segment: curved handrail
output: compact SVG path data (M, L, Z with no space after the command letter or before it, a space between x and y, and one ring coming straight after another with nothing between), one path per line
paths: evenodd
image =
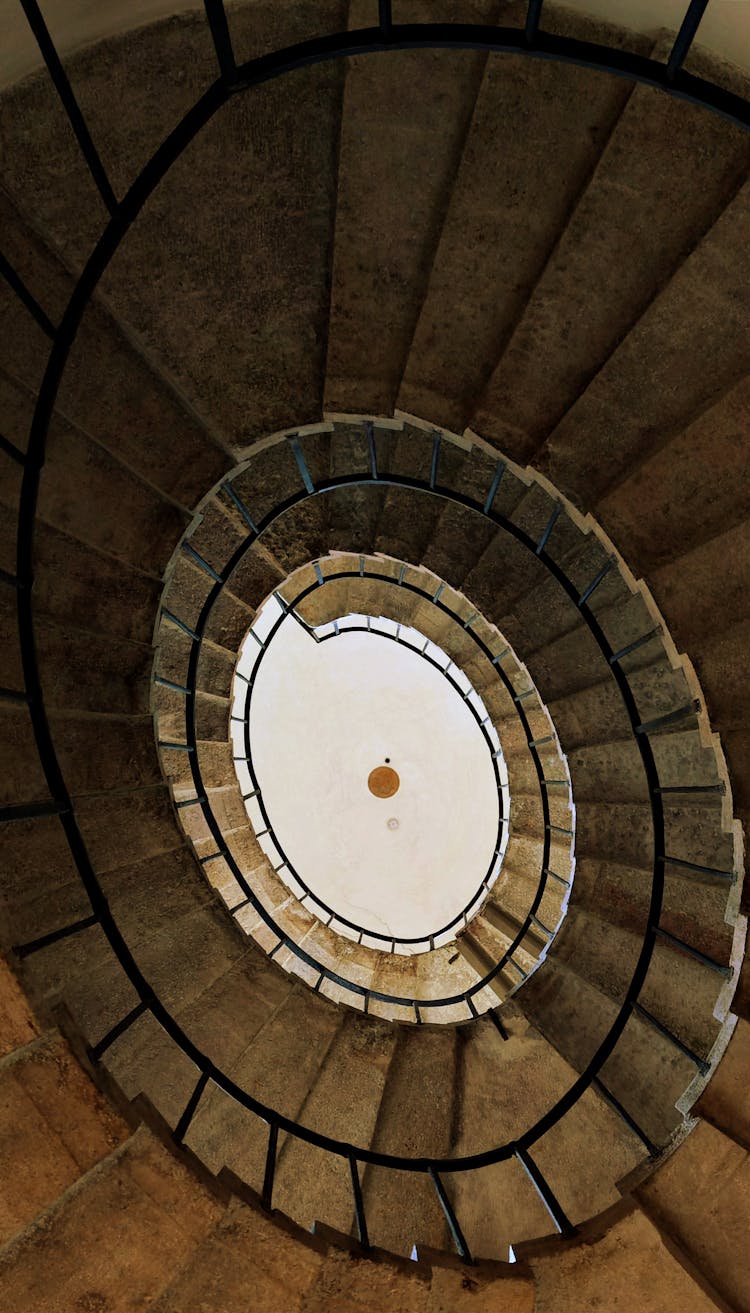
M279 842L264 802L258 779L254 769L250 738L250 712L256 677L272 640L282 627L287 615L291 614L307 633L314 637L313 630L294 610L309 590L305 589L292 600L284 602L284 611L268 633L250 676L245 682L243 723L244 731L245 762L255 793L254 799L258 805L267 830L271 836L285 867L305 892L330 916L359 935L361 944L363 935L391 945L390 951L395 953L395 945L427 944L434 949L436 940L463 922L466 926L469 909L491 889L493 869L504 855L503 830L508 830L509 818L505 813L504 795L508 788L501 781L498 760L501 750L498 742L497 750L482 718L473 703L467 701L467 705L477 724L489 750L497 791L499 812L496 843L486 874L481 880L477 891L456 916L443 926L427 934L410 937L387 934L370 930L339 914L313 891L290 861ZM422 659L439 671L457 692L462 692L459 684L437 660L409 644L404 643ZM387 639L396 638L384 631L368 629L364 626L347 626L346 632L374 632ZM398 587L396 580L366 570L358 576L389 582ZM334 572L327 577L332 580L347 576L348 572ZM419 590L427 600L426 591ZM320 642L326 638L315 638Z
M53 342L40 387L23 464L17 540L17 574L1 580L16 590L24 689L40 759L51 797L47 814L58 814L94 913L141 1001L135 1015L148 1008L201 1072L199 1087L208 1078L270 1124L267 1182L272 1182L278 1129L346 1157L351 1165L360 1235L365 1227L356 1183L358 1162L430 1173L463 1256L470 1255L439 1180L439 1171L465 1171L516 1156L533 1176L557 1225L568 1231L572 1228L528 1154L528 1149L568 1111L593 1080L615 1048L633 1011L650 963L661 912L664 878L664 818L654 754L625 676L596 618L569 580L543 549L535 552L578 608L602 654L608 659L635 736L648 786L654 832L655 854L648 924L636 966L616 1019L582 1074L538 1123L516 1140L485 1153L454 1159L418 1159L382 1154L325 1137L270 1109L241 1089L199 1050L160 1001L139 968L120 931L93 868L55 748L45 703L37 656L32 588L35 517L49 425L62 376L86 307L116 250L147 200L178 157L230 96L303 66L336 58L391 49L456 48L502 51L580 64L651 85L722 115L746 129L750 128L750 102L680 68L692 39L690 14L703 8L692 3L667 63L589 43L538 31L539 0L531 0L526 29L504 29L460 24L392 25L389 3L381 4L381 27L317 38L235 66L221 3L206 0L221 72L154 153L119 203L101 176L94 181L104 187L111 217L83 269L57 328L41 323ZM36 32L44 57L68 115L75 118L76 105L53 45L52 56ZM40 310L18 278L8 280L32 313ZM80 112L73 126L90 169L95 162L87 151ZM528 535L496 516L490 517L534 550ZM360 483L366 480L343 478L329 482L331 487ZM27 12L39 10L32 0L23 0ZM402 486L417 486L414 481L401 480Z

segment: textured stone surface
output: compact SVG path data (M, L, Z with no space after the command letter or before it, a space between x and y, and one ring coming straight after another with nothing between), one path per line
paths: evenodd
M619 114L628 97L628 84L591 71L503 54L490 55L452 193L398 403L402 407L460 431L467 424L496 363ZM570 35L617 44L623 40L615 29L576 16L559 14L546 20ZM523 20L523 7L503 5L501 21L513 24ZM488 437L496 437L498 425L487 427L484 409L476 427ZM482 288L476 297L456 296L456 288ZM506 447L509 428L499 425ZM582 98L587 106L586 116L580 113Z
M750 1183L747 1150L704 1121L692 1133L665 1165L637 1193L647 1214L686 1251L717 1292L734 1308L745 1309L750 1301L750 1280L746 1264L736 1262L736 1254L742 1252L747 1229Z
M18 1237L0 1256L0 1277L8 1313L23 1313L32 1307L40 1313L67 1313L72 1309L106 1309L116 1313L134 1313L156 1299L221 1214L221 1207L199 1188L182 1167L144 1131L139 1131L125 1146L79 1183L64 1199ZM112 1228L112 1217L117 1217L116 1230Z
M620 95L621 115L607 139L611 117L598 144L605 146L598 159L585 161L592 173L584 181L553 254L546 264L490 382L473 423L479 431L500 441L508 429L524 435L508 445L514 459L529 459L595 375L732 198L750 163L750 152L744 132L727 128L717 117L649 87L635 86L625 104L625 91L606 79L600 94ZM602 80L581 70L570 70L570 74L598 89ZM671 38L664 36L651 57L664 59L670 50ZM584 87L577 84L574 120L582 136L585 127L576 105ZM567 141L557 157L559 168L571 155ZM552 116L558 107L550 97L548 113ZM571 190L581 177L565 179ZM559 69L551 74L557 92Z
M234 1313L245 1304L251 1291L254 1309L261 1313L298 1313L325 1260L323 1246L285 1226L282 1220L267 1217L259 1210L235 1205L229 1209L219 1225L196 1252L193 1260L154 1307L154 1313L194 1313L197 1308L215 1313Z
M6 1059L0 1068L0 1105L1 1109L0 1150L4 1187L0 1193L0 1225L5 1243L80 1177L127 1137L127 1128L85 1076L61 1038L49 1034Z
M480 52L417 51L352 57L344 93L325 403L328 410L391 413L427 283L433 256L486 60ZM408 0L399 11L398 22L446 21L455 17L451 4ZM493 0L473 0L464 7L465 21L493 22L498 8ZM357 0L349 14L350 29L368 25L375 20L369 5Z
M579 1313L583 1310L607 1309L607 1313L626 1313L635 1306L647 1313L714 1313L717 1304L711 1293L702 1287L695 1271L686 1266L684 1259L643 1213L635 1210L616 1223L608 1234L594 1245L580 1244L561 1253L549 1253L532 1258L536 1291L535 1313Z
M703 1117L734 1138L746 1148L750 1147L750 1112L747 1101L747 1087L750 1068L750 1024L740 1017L737 1023L728 1048L711 1080L693 1109L694 1113Z
M577 502L589 509L609 490L632 464L650 453L659 442L659 435L681 430L745 375L750 367L746 311L750 212L750 188L746 183L681 267L548 439L541 462L544 472Z

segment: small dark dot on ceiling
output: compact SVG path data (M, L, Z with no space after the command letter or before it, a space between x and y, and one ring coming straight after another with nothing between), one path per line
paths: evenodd
M390 763L390 758L385 758L386 765Z

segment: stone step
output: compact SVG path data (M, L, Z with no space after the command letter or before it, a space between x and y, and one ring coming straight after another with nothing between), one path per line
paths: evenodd
M733 197L750 160L745 135L694 108L686 113L672 98L655 96L651 88L635 85L578 196L533 292L493 373L477 419L480 430L499 438L501 424L524 435L520 449L528 460L625 337ZM716 74L715 60L698 55L694 71L709 77ZM664 33L651 56L666 59L674 37ZM671 190L667 196L656 181L668 163ZM581 288L587 289L585 315L581 315ZM673 215L674 198L680 197L678 221ZM636 240L635 233L643 228L647 240Z
M581 1308L603 1306L624 1294L646 1313L678 1313L687 1308L696 1313L713 1313L719 1306L716 1294L670 1235L656 1227L644 1212L630 1204L624 1214L613 1219L609 1230L592 1244L542 1248L533 1242L519 1247L516 1258L534 1263L536 1309L541 1313L577 1313Z
M665 868L660 927L686 944L718 963L727 965L734 960L734 946L736 907L729 902L726 882L708 883L706 877L669 864ZM586 910L623 931L642 936L649 922L653 868L636 868L601 859L578 858L575 879L570 896L569 910Z
M703 1057L709 1053L721 1030L721 1022L713 1015L721 1010L720 995L724 992L725 977L706 964L697 960L667 939L657 939L644 985L639 996L640 1002L694 1052ZM624 998L641 950L645 927L622 927L606 915L607 909L599 916L570 907L564 923L550 951L552 957L616 1002ZM726 968L727 962L716 964Z
M155 370L141 347L102 304L94 301L87 309L70 354L57 399L58 412L82 433L90 435L142 479L189 508L223 475L231 458L176 389ZM1 293L3 321L8 327L3 395L8 436L25 450L31 412L47 355L45 335L4 282ZM75 279L49 244L50 225L43 241L6 191L1 200L5 255L51 319L58 321L72 292ZM31 117L44 138L52 123L59 123L55 109L48 115L54 92L45 74L40 74L24 93L46 102L41 118ZM76 153L73 158L71 178L75 177L75 231L81 234L80 198L88 193L88 179L81 181L82 158ZM14 171L16 195L31 175L21 168ZM39 215L33 198L21 198L21 210ZM59 141L62 151L77 152L73 138ZM21 145L15 130L8 139L8 152ZM18 105L9 111L17 126L23 112ZM89 212L95 223L88 236L96 236L96 201ZM49 163L49 141L43 140L43 158ZM81 256L85 259L89 238L85 236Z
M469 456L464 446L443 436L438 443L439 436L406 421L388 455L384 453L378 458L378 471L385 478L389 475L417 479L424 483L451 486ZM442 500L395 486L389 490L377 532L378 550L414 564L420 564L442 514Z
M486 60L482 52L455 52L446 63L427 51L394 52L387 62L355 56L348 70L343 103L327 365L326 404L327 410L392 413L450 192L460 159ZM407 0L398 18L402 22L446 21L455 16L450 5ZM466 21L493 22L497 11L491 0L471 0L464 9ZM366 4L359 0L349 8L349 27L366 27L373 20ZM383 106L377 122L371 114L374 99ZM374 193L380 200L376 207L369 202Z
M735 1261L738 1246L742 1249L748 1198L748 1150L707 1122L701 1122L660 1171L637 1189L638 1202L662 1233L670 1235L690 1257L713 1288L733 1308L747 1307L750 1287L746 1265Z
M229 1072L233 1080L252 1096L274 1108L283 1115L296 1119L342 1022L341 1013L328 1001L299 984L274 1006ZM186 1142L213 1172L226 1165L253 1188L259 1191L263 1184L269 1128L262 1120L220 1089L209 1087L203 1096L186 1135Z
M35 532L35 567L34 590L35 613L56 622L108 638L112 643L123 639L142 644L151 645L154 619L160 600L161 584L155 576L82 542L75 536L38 521Z
M40 1028L32 1012L18 980L5 960L0 957L0 1061L15 1050L33 1042L40 1034Z
M689 647L689 631L682 627L694 625L700 633L711 610L728 602L726 587L737 588L734 579L727 579L723 590L715 590L703 564L718 548L718 540L735 533L744 542L743 526L748 510L744 479L746 459L742 440L750 398L750 383L745 375L638 463L632 471L624 471L619 483L601 501L597 513L634 569L648 575L653 590L669 601L670 627L675 628L677 606L682 624L677 625L680 641ZM739 556L735 564L742 567L743 557Z
M487 1018L467 1030L459 1070L461 1074L460 1100L453 1152L454 1157L483 1152L512 1142L535 1124L574 1083L576 1073L535 1028L519 1020L510 1023L510 1037L504 1042ZM617 1198L615 1181L644 1156L643 1147L602 1100L589 1092L528 1151L572 1222L583 1220ZM497 1164L448 1176L458 1219L475 1256L499 1254L523 1240L552 1233L556 1226L516 1157Z
M195 1249L221 1217L222 1206L143 1128L83 1176L0 1251L0 1278L8 1310L34 1309L42 1313L56 1313L63 1308L84 1307L94 1297L120 1313L129 1313L152 1304L190 1259ZM117 1250L112 1249L112 1217L117 1217Z
M370 1147L396 1043L397 1030L391 1025L347 1012L298 1114L298 1119L303 1125L336 1139L365 1147ZM349 1164L346 1159L292 1137L285 1137L280 1141L274 1199L278 1207L308 1228L319 1218L348 1232L355 1212Z
M193 1313L201 1306L215 1313L233 1313L245 1303L251 1290L254 1305L260 1310L286 1309L291 1313L299 1313L327 1258L324 1244L303 1232L277 1214L269 1217L259 1208L233 1201L215 1228L196 1249L191 1260L152 1307L154 1313Z
M750 1147L750 1125L746 1096L746 1082L748 1054L750 1043L750 1024L741 1017L737 1017L728 1046L717 1069L693 1108L694 1114L701 1117L746 1148Z
M187 994L172 1007L173 1018L194 1044L223 1070L231 1071L248 1045L273 1013L289 996L293 983L253 945L249 945L243 955L194 997ZM129 1026L104 1054L103 1063L129 1100L143 1093L173 1129L177 1127L193 1094L200 1071L150 1013L146 1012Z
M213 427L242 449L254 436L281 428L291 417L314 420L321 405L343 66L336 63L302 72L292 104L282 85L264 86L251 109L245 100L211 122L168 174L156 206L143 213L137 241L122 248L106 275L106 293L115 313L141 335L151 356L172 373L184 394L210 416ZM147 34L127 33L111 40L110 83L103 83L95 61L75 56L67 66L87 111L87 123L122 194L135 173L215 73L215 53L203 20L197 16L175 26L153 25ZM104 216L93 198L88 223L76 222L82 197L93 191L74 140L63 131L48 137L57 102L46 78L37 76L12 106L18 123L46 125L28 139L25 168L8 160L9 171L17 175L16 190L26 209L38 216L76 267L85 259ZM310 35L310 19L304 8L253 5L233 17L234 40L245 58ZM155 117L137 115L126 133L113 128L106 89L118 85L129 103L147 103L152 89L152 69L156 60L164 63L162 97ZM211 179L211 193L223 197L220 215L197 217L188 238L180 217L190 208L196 171ZM233 366L217 379L215 352L206 352L203 327L221 321L225 357ZM305 118L307 147L301 171L288 155L286 144L300 113ZM165 298L144 297L139 269L157 267ZM339 30L343 17L339 3L330 3L317 15L324 30ZM54 187L46 169L56 149L68 184ZM224 235L224 259L219 268L210 257L218 222ZM275 331L267 337L267 287L274 284ZM250 223L253 228L254 268L243 273ZM245 157L242 144L257 130L259 148ZM252 217L247 215L246 196L257 195ZM246 406L248 386L256 399L252 414Z
M743 185L596 374L547 439L539 463L545 474L575 502L593 507L652 447L654 432L678 433L706 407L747 373L748 360L741 315L732 295L738 279L746 278L748 186ZM648 361L654 361L655 344L662 339L668 325L685 325L644 381ZM606 409L610 429L618 432L616 449L602 438L601 417ZM684 387L674 385L677 377L689 380ZM637 390L639 407L631 405Z
M91 1168L109 1154L129 1133L121 1119L88 1081L59 1034L50 1031L5 1057L0 1065L0 1154L3 1180L7 1183L0 1193L0 1244L6 1244Z
M442 1158L450 1155L453 1123L457 1104L458 1055L462 1033L452 1028L422 1028L407 1030L400 1027L370 1145L377 1152L402 1156ZM450 1249L449 1232L432 1183L427 1175L369 1165L360 1171L369 1243L410 1258L415 1242L437 1249Z
M600 1069L599 1078L651 1141L659 1147L665 1145L684 1120L674 1106L698 1073L697 1063L683 1053L681 1049L641 1015L633 1013L628 1021L612 1055ZM550 954L544 968L527 981L517 1000L525 1015L575 1070L581 1073L585 1070L609 1032L620 1006L595 986Z
M460 431L470 421L479 397L559 237L559 233L588 178L627 99L630 89L581 68L531 68L521 56L502 55L489 58L450 201L397 404ZM621 45L624 37L616 29L592 19L558 12L545 18L545 24L581 39ZM539 170L537 157L524 146L528 133L530 97L538 105L540 137L546 142L546 168ZM478 284L496 293L466 301L465 309L457 305L456 288ZM521 5L503 10L501 22L523 26L525 14ZM505 437L504 425L489 426L481 410L488 437ZM585 125L581 122L580 106L582 98L590 111Z

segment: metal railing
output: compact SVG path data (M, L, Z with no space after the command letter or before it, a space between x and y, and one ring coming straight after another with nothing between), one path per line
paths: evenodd
M383 618L361 616L362 624L334 624L327 635L321 635L298 614L296 607L310 590L306 589L289 602L276 597L282 612L260 645L253 645L249 634L244 643L256 658L242 672L242 655L237 662L243 691L233 701L233 720L241 724L243 755L234 759L246 765L253 805L258 807L264 835L269 836L282 862L274 871L286 870L284 879L307 906L314 904L317 915L336 930L343 926L361 944L365 939L376 941L368 946L395 953L397 946L421 945L425 951L450 942L461 927L465 927L486 898L499 872L508 839L510 797L499 737L483 704L471 686L468 693L450 672L453 662L446 655L447 665L426 650L429 644L439 652L439 646L413 630L417 640L412 642L406 626L398 626L395 634L388 629L389 622ZM369 632L407 647L441 673L465 702L479 729L488 749L498 797L498 822L495 846L488 868L472 898L450 921L426 934L411 937L387 934L370 929L342 915L316 895L284 852L264 801L252 754L250 726L252 701L258 674L275 636L281 632L288 616L315 642L323 642L344 633ZM385 576L366 570L357 577L385 580ZM333 572L325 581L348 577L348 572ZM427 601L428 593L422 590L422 595ZM387 580L397 587L397 580ZM471 699L472 692L480 705Z
M199 1049L164 1005L137 964L109 906L82 835L51 731L37 657L33 590L35 517L49 426L63 374L84 313L110 261L153 191L197 134L232 97L297 68L347 56L408 49L476 49L570 62L650 85L704 107L747 129L750 125L750 102L682 68L707 1L692 0L666 62L542 31L542 0L529 0L526 24L519 29L461 24L398 25L389 1L379 0L379 26L318 37L237 65L222 0L204 0L216 52L218 75L153 154L124 195L118 199L97 152L36 0L20 0L87 166L111 216L83 269L59 323L53 322L6 259L0 260L0 272L51 342L25 453L4 441L3 451L22 466L16 573L0 572L0 586L15 591L24 688L4 690L13 699L27 703L50 801L15 804L0 811L0 821L57 815L91 904L92 915L20 950L29 953L96 923L102 929L141 1001L92 1048L96 1059L147 1009L201 1072L194 1093L175 1129L175 1139L182 1140L209 1079L268 1124L270 1130L262 1199L271 1206L279 1130L339 1155L349 1163L358 1234L364 1246L368 1240L358 1166L363 1163L424 1173L432 1180L459 1253L469 1262L471 1254L440 1174L469 1171L514 1157L522 1164L558 1230L569 1235L574 1229L530 1152L532 1146L573 1107L584 1091L594 1084L637 1132L650 1153L654 1148L629 1113L608 1094L599 1075L634 1012L686 1049L656 1018L638 1003L659 930L666 862L662 797L650 736L661 728L642 724L617 652L613 652L588 603L595 581L583 596L541 546L491 509L437 488L431 490L485 515L535 552L573 602L611 668L634 733L648 786L656 844L648 926L633 975L614 1023L583 1072L549 1111L520 1137L481 1154L441 1159L399 1157L332 1139L279 1114L243 1090ZM330 480L329 487L358 486L373 476ZM393 479L403 486L420 486L414 481ZM687 1051L701 1070L707 1064ZM290 504L308 495L305 489Z
M218 576L192 629L170 611L167 616L191 641L185 685L180 689L185 697L185 741L170 746L188 753L188 763L195 794L192 800L180 800L200 808L213 842L212 853L204 861L222 857L242 893L241 903L234 911L251 905L263 924L278 938L270 953L271 957L284 948L316 976L316 991L326 981L362 1000L365 1012L372 1001L412 1011L416 1024L421 1024L433 1010L464 1006L467 1020L479 1015L474 1000L511 963L524 975L513 959L534 923L550 879L570 883L549 869L552 829L543 762L527 711L501 661L511 650L506 648L500 655L493 653L478 633L468 630L479 651L489 660L512 699L537 776L542 816L542 857L536 890L520 928L496 963L473 984L452 994L433 998L420 998L387 992L350 980L320 960L281 928L237 860L214 813L202 772L196 721L197 678L203 637L214 605L243 558L265 530L297 500L287 499L257 523L255 531L250 531ZM404 579L398 586L426 599L450 617L454 614L445 602ZM303 498L321 494L321 486L314 490L308 472L300 460L300 476ZM283 609L264 641L256 637L260 659L285 618ZM248 714L244 714L244 761L252 759ZM319 586L318 582L303 589L293 603L295 607ZM338 571L337 578L362 577L360 571ZM270 830L270 819L261 801L260 806L266 825ZM331 480L331 486L340 487L343 480ZM501 814L499 833L506 819ZM279 847L279 855L287 859Z

